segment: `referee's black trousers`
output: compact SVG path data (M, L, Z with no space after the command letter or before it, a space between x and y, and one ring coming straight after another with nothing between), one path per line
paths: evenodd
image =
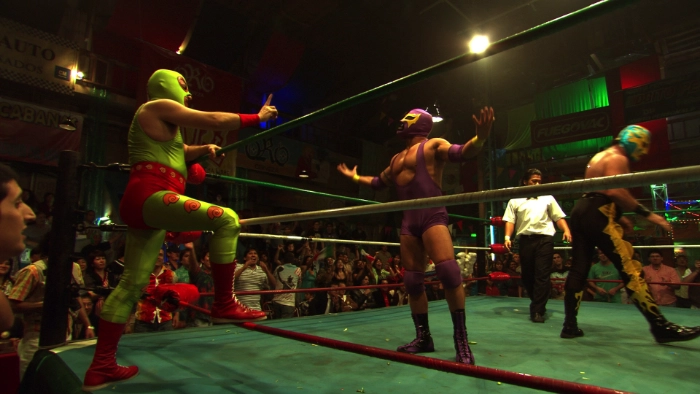
M545 235L519 235L522 282L525 288L531 301L530 308L530 313L531 317L538 313L544 316L547 302L550 296L552 286L550 278L553 262L553 236Z

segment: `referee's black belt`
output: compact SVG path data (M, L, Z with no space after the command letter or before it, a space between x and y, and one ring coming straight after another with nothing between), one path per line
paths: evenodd
M533 234L525 235L527 234L522 234L518 236L521 238L537 238L548 237L552 237L551 235L543 234Z

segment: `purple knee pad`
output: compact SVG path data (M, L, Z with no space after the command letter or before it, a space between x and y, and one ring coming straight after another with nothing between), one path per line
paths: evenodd
M425 273L417 271L405 271L403 280L407 293L414 296L422 294L425 290L425 286L424 281Z
M461 271L455 259L447 260L440 263L436 264L436 275L443 285L445 289L452 289L457 287L461 285L462 283Z

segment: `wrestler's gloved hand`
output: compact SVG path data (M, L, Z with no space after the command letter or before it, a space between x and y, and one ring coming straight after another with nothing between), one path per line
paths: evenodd
M167 231L165 241L170 242L177 244L185 244L190 242L194 242L196 240L201 237L202 231L174 232Z
M201 165L197 163L192 163L187 168L188 172L188 176L187 183L196 185L201 184L204 180L206 176L206 172Z
M497 272L493 272L489 273L489 279L493 281L505 281L510 280L510 276L508 273L496 271Z

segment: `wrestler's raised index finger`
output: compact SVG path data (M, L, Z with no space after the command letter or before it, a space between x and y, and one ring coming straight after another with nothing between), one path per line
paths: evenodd
M271 103L271 99L272 101L273 94L270 94L267 99L264 105L267 106L269 106Z

